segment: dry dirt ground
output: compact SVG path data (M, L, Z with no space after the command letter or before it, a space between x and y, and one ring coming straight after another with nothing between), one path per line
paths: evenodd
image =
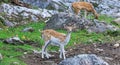
M66 56L67 58L72 57L79 54L95 54L102 58L111 65L120 65L120 46L116 48L115 46L114 48L114 44L116 43L106 43L102 44L77 44L73 46L66 48L67 54L66 52ZM47 61L52 62L52 61L58 64L62 59L59 58L59 52L49 52L55 56L53 57L52 57L49 59L43 59L41 58L41 54L39 54L31 53L23 56L25 57L21 59L24 60L25 64L26 62L27 64L28 65L53 65L49 63L47 64Z

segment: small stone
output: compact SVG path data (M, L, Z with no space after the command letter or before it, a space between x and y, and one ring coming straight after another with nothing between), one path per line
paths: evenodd
M24 42L17 36L13 36L15 37L11 37L9 38L4 40L4 43L13 44L17 44L18 43L23 44Z
M77 27L73 30L75 31L83 29L86 29L89 33L94 32L99 33L104 32L108 30L118 30L118 28L112 25L108 24L104 22L102 22L98 20L95 19L92 21L88 19L77 17L76 18L75 14L72 14L72 16L68 15L70 14L64 13L60 13L53 15L48 21L47 23L46 21L46 27L45 25L44 29L65 29L64 26L64 24L67 25L75 24L76 26ZM93 40L89 40L89 42L93 42ZM100 40L101 42L103 41L101 40Z
M33 32L35 30L31 27L30 27L23 29L23 32Z
M20 63L18 62L13 62L9 65L20 65Z
M37 54L43 53L41 52L43 51L34 50L32 51Z
M24 52L24 54L27 54L27 52Z
M71 52L73 49L70 49Z
M113 45L115 46L113 47L118 48L120 45L119 43L117 43Z
M103 52L105 50L98 48L94 49L99 52Z
M111 60L112 62L113 58L107 57L106 57L104 58L107 60Z

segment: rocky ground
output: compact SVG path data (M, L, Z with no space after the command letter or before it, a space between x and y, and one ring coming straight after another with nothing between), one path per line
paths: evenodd
M73 46L66 48L67 53L66 54L67 58L72 57L76 55L83 54L95 54L103 59L111 65L120 65L120 46L116 47L115 44L116 43L106 43L102 44L77 44ZM53 57L52 57L49 59L43 59L41 58L41 54L36 53L38 54L32 53L28 54L24 55L25 56L21 58L25 61L23 62L27 63L29 65L57 65L62 59L59 58L59 53L57 52L49 52L55 56Z

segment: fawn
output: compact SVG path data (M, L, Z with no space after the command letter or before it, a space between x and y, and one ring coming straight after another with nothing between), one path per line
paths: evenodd
M45 44L42 48L42 57L43 59L45 54L48 59L50 55L50 54L47 53L47 49L45 48L47 48L49 44L60 47L60 53L59 57L62 58L62 55L64 59L66 59L65 54L65 50L64 49L65 45L67 45L70 40L72 30L76 28L76 26L75 25L67 26L69 25L64 25L64 27L67 31L67 34L61 33L56 31L52 29L48 29L41 31L43 40L45 41Z
M87 13L88 12L92 12L94 15L96 20L97 18L98 20L98 15L92 4L88 2L74 2L73 4L72 2L72 7L74 11L76 14L77 16L78 14L81 10L85 10L85 15L84 13L86 19Z

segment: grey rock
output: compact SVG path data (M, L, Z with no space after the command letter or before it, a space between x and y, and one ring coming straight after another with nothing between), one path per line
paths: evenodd
M30 18L31 21L36 21L40 20L40 18L52 17L50 16L53 15L57 13L57 11L50 10L42 9L39 8L38 10L34 9L32 9L24 7L16 6L8 4L3 3L1 6L3 11L4 12L5 12L7 16L12 17L13 17L13 16L17 18L22 17L24 19L22 20ZM18 16L19 16L20 17L18 17Z
M0 18L3 22L3 24L7 26L12 27L14 26L14 24L3 17L1 15Z
M3 11L1 5L0 8L0 13L4 12Z
M20 38L16 36L14 37L13 37L6 39L3 41L4 43L13 44L21 44L25 43L21 40L20 39Z
M118 28L112 25L108 24L104 22L101 22L95 19L92 21L88 19L77 17L73 14L61 13L53 15L49 20L48 20L44 29L64 29L63 25L66 24L67 25L76 24L76 28L75 31L83 29L85 29L89 32L98 32L96 33L104 32L108 30L110 30L114 31L118 30Z
M90 25L93 23L88 20L84 18L81 19L80 17L77 17L73 14L69 14L71 15L64 13L58 13L60 14L56 14L51 17L46 24L45 29L64 29L63 24L69 25L70 24L76 24L77 26L77 28L82 29L86 28L85 27L84 25ZM53 26L53 24L54 24L54 25Z
M104 22L101 22L95 19L93 20L94 24L93 25L87 28L88 32L95 32L99 33L100 32L104 32L109 30L114 31L119 30L119 28L118 28L113 25L108 24Z
M109 64L99 57L93 54L83 54L79 55L69 58L66 59L61 61L58 65L109 65Z
M2 8L1 11L5 13L3 17L1 15L0 18L4 20L4 22L3 23L7 26L11 27L19 25L22 25L28 23L28 21L37 22L40 20L44 20L44 18L50 17L55 14L59 12L57 11L44 9L40 9L40 7L37 11L37 9L32 9L24 7L18 6L13 5L9 4L2 3L0 6Z
M98 12L100 13L98 14L105 14L111 16L113 16L115 14L120 13L120 3L119 5L120 1L118 0L84 0L84 1L92 3L97 11ZM65 11L67 9L63 7L63 4L66 6L71 8L71 3L75 2L79 2L81 0L35 0L37 1L31 0L20 0L22 1L26 3L27 3L40 7L41 8L45 8L43 9L47 8L51 9L52 8L53 9Z
M13 23L7 20L5 20L4 23L5 25L11 27L15 26Z
M120 18L120 13L119 11L119 13L117 13L113 14L113 17L118 18ZM119 10L120 11L120 8Z
M31 27L28 27L22 30L24 32L33 32L35 30Z
M116 14L120 12L119 7L120 9L120 3L119 5L120 1L118 0L101 0L101 3L100 1L98 7L96 7L97 11L102 14L105 14L110 16L114 16L114 14Z

